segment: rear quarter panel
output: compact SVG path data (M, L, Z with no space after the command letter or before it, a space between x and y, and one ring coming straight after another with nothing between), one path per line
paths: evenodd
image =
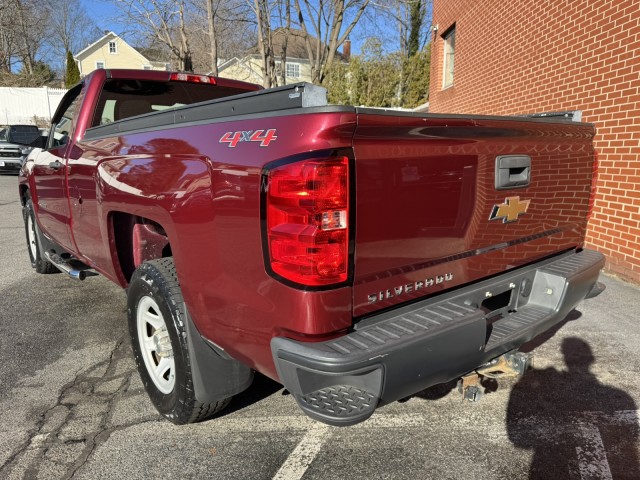
M96 209L101 225L109 226L109 216L116 212L126 212L151 219L162 225L168 234L183 293L195 323L202 334L241 361L273 378L277 378L269 346L270 337L291 331L295 335L316 337L350 327L351 321L351 288L317 292L307 292L286 286L270 277L265 271L261 239L260 214L260 189L262 168L269 162L304 152L327 149L350 147L355 121L354 113L311 113L300 115L283 115L128 134L80 143L82 162L96 164ZM277 138L267 147L260 147L258 142L240 142L233 148L219 141L227 132L245 131L276 128ZM102 263L116 257L112 232L102 231L103 242L90 253ZM111 275L126 284L115 262Z

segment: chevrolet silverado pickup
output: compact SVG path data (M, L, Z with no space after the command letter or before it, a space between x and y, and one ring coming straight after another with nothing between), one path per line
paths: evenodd
M377 408L438 384L462 378L461 388L471 391L473 374L522 372L526 362L517 348L562 320L581 300L598 295L604 288L597 280L605 258L583 246L592 203L597 164L592 143L594 126L562 120L407 113L327 104L324 88L304 83L264 90L255 85L200 75L148 71L96 70L67 93L54 117L46 148L34 150L23 167L19 184L29 257L37 273L65 272L76 280L99 273L122 287L127 293L129 330L138 370L154 406L169 420L180 425L208 418L225 407L233 396L250 386L255 370L283 384L306 415L331 425L350 425L367 419Z

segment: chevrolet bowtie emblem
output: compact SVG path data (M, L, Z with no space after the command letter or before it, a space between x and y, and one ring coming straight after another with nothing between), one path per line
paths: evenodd
M505 203L494 205L493 209L489 218L491 220L502 219L504 224L516 221L520 215L526 213L530 203L530 200L523 200L521 201L519 196L509 197L505 198Z

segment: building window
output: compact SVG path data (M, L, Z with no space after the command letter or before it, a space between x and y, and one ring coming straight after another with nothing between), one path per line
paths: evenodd
M109 53L112 54L116 54L117 52L117 45L115 41L110 41L109 44Z
M286 75L287 77L298 78L300 77L300 64L296 63L291 63L287 62L286 65Z
M455 24L448 30L447 30L443 36L444 44L443 85L443 89L452 86L454 82L454 69L455 47Z
M96 69L104 69L105 67L105 62L103 61L96 61Z

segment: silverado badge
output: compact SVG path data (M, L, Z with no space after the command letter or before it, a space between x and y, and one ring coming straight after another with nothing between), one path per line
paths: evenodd
M516 221L520 215L522 215L527 212L531 200L523 200L521 201L519 196L514 197L507 197L504 203L500 204L494 206L490 216L488 220L502 219L504 224Z

